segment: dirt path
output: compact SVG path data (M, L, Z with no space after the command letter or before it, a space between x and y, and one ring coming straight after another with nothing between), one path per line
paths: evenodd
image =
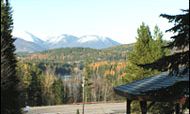
M122 103L109 103L93 104L85 104L85 114L123 114L125 113L126 103L124 102ZM82 114L82 106L81 104L77 105L78 104L74 104L72 105L63 105L51 106L35 107L30 107L30 109L28 113L26 114L76 114L78 108L80 112L80 114Z

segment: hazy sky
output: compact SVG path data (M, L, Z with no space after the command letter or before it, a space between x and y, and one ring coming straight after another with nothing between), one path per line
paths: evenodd
M152 31L156 23L164 33L164 38L167 39L171 36L171 33L166 35L165 30L169 29L174 24L169 24L167 19L158 16L162 13L171 14L177 14L181 13L180 9L187 9L189 6L189 0L10 0L13 9L14 29L13 33L17 34L22 31L27 31L32 33L40 37L42 37L65 34L71 34L79 37L85 35L95 35L106 36L111 38L121 43L131 43L136 41L135 37L138 36L136 32L141 23L145 21L145 24L149 25Z

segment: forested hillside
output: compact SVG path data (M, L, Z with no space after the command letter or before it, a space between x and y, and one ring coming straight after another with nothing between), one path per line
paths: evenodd
M18 53L17 55L18 65L17 70L19 74L22 81L23 91L23 104L35 105L49 105L65 103L81 102L82 94L82 76L86 76L86 82L89 84L86 91L88 91L86 94L86 101L90 102L101 101L107 101L114 100L114 94L112 88L114 86L122 83L122 78L127 74L125 69L127 64L127 55L128 51L132 49L133 43L128 45L117 46L110 48L100 50L96 49L86 48L64 48L56 49L35 53Z
M27 60L34 62L50 62L66 63L71 62L69 63L80 62L78 61L83 62L87 59L93 61L100 61L105 60L109 61L116 60L124 60L128 59L126 57L127 52L132 49L132 45L134 44L126 44L128 45L123 45L117 46L110 48L100 50L96 49L86 48L66 48L54 49L46 51L38 52L30 54L24 53L18 53L18 57L19 59L29 61Z

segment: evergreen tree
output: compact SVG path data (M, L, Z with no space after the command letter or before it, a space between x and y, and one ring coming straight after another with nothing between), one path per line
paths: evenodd
M1 0L1 113L4 114L19 114L21 113L20 109L19 98L19 90L18 88L19 84L19 80L16 74L16 60L14 52L15 51L15 47L13 44L14 40L11 35L13 27L12 12L10 5L8 0Z
M40 70L37 68L35 64L32 64L30 68L31 81L30 84L27 89L28 93L28 97L27 101L28 105L33 106L38 106L42 105L42 96L41 81L41 76L42 78Z
M85 90L84 95L84 99L83 100L87 101L85 102L91 101L91 92L92 86L91 88L92 83L90 79L91 79L91 73L90 69L89 64L85 63L85 66L83 70L84 74L83 73L84 77L84 83L83 81L84 85L84 92Z
M154 59L160 58L164 56L166 53L164 49L162 48L164 45L164 41L162 39L163 35L161 31L160 30L157 25L154 27L154 31L153 38L154 40L152 44L153 49L152 50L153 52L151 53L154 53L153 56Z
M161 14L161 16L168 19L170 21L168 22L173 22L175 23L173 27L166 31L167 32L173 32L174 34L175 35L170 38L174 40L168 44L165 48L169 48L173 50L173 54L168 56L165 56L159 59L154 62L150 62L149 64L138 65L141 66L143 66L145 68L152 68L157 69L161 71L165 71L169 69L172 72L170 73L175 73L179 74L179 68L180 66L184 66L185 70L181 73L185 73L188 71L189 67L189 9L187 10L181 10L186 13L182 14L176 15L173 15Z
M53 84L53 88L52 86L53 90L54 98L54 104L59 104L63 103L63 96L64 98L63 94L64 90L63 92L64 87L63 86L63 82L61 78L59 78L55 80Z
M154 71L150 69L144 69L136 65L141 64L143 64L155 61L157 59L160 57L162 57L164 53L161 48L162 42L162 34L158 27L155 27L155 30L154 37L157 37L155 41L152 36L148 26L146 26L143 22L139 29L138 27L137 34L138 34L136 40L137 38L137 41L135 45L133 50L129 53L128 57L128 61L127 70L126 68L127 73L125 79L125 81L130 82L134 80L141 79L148 76L152 75L159 72L155 71Z

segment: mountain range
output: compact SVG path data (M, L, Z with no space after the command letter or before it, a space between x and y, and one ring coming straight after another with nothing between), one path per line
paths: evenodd
M64 34L57 36L48 37L47 40L42 40L42 38L38 37L35 35L28 32L23 32L22 35L14 35L14 38L16 38L16 40L14 43L16 47L16 52L30 52L28 53L42 51L50 49L62 48L71 47L86 47L96 49L101 49L110 47L119 45L121 44L117 42L108 37L104 37L96 35L86 35L81 37L77 37L72 35Z

